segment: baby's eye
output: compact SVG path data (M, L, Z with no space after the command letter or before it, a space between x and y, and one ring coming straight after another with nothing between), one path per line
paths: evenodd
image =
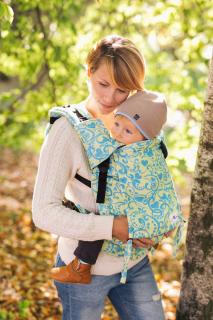
M114 122L114 124L117 128L119 125L119 123L118 122Z
M132 134L132 132L128 129L126 129L126 131L128 134Z

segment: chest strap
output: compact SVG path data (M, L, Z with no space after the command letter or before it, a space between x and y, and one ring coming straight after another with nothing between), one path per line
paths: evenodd
M76 172L75 178L82 183L90 188L91 188L91 181L83 177L77 173Z
M98 190L96 199L96 203L104 203L105 199L106 188L107 182L107 175L109 167L110 157L98 165L99 170L98 183ZM91 188L91 181L83 177L77 173L76 172L75 178L82 183L90 188Z

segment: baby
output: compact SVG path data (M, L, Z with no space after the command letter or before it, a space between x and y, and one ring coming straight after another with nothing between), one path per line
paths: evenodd
M151 140L158 136L165 122L166 122L167 108L165 101L160 94L154 95L148 92L139 92L122 103L118 108L114 115L113 123L110 132L110 136L122 145L129 145L146 140ZM52 279L66 283L81 283L86 284L91 282L91 266L96 263L97 257L101 250L104 240L99 240L97 241L79 241L79 244L74 253L76 257L71 263L66 266L51 269L51 275Z

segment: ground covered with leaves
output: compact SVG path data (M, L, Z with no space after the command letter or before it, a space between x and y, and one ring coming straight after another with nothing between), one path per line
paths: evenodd
M56 242L54 237L35 228L31 219L31 201L37 166L38 157L30 153L17 153L7 149L2 151L0 162L0 259L0 320L15 320L22 319L33 320L37 319L42 320L57 320L61 319L61 308L54 285L48 277L48 272L53 264L56 247ZM175 312L180 290L180 281L181 269L183 257L184 246L183 244L176 258L172 258L172 248L168 238L167 241L159 245L159 248L151 259L157 282L163 297L164 308L167 320L175 320ZM109 301L107 299L101 320L118 320L118 316ZM188 205L186 203L185 213L187 216Z

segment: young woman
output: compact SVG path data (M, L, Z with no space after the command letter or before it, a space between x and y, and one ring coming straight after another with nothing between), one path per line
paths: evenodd
M39 165L33 199L33 221L39 228L58 235L58 253L55 266L67 265L74 257L73 253L78 244L78 240L92 241L102 239L110 240L114 237L124 242L128 241L128 223L126 217L114 217L109 214L105 216L95 215L97 209L94 197L90 188L75 178L76 173L89 180L90 172L86 156L80 141L74 129L63 116L54 123L42 147L40 156ZM127 280L126 284L120 284L120 277L123 266L123 258L112 256L104 252L100 252L96 263L92 268L92 282L86 285L78 284L66 284L55 282L56 287L63 306L63 320L99 320L104 306L104 299L108 296L122 320L132 319L143 320L160 320L164 318L160 294L157 288L147 255L136 260L130 260ZM87 68L90 94L87 99L75 107L82 115L101 119L107 128L111 128L113 116L112 112L133 92L144 89L145 65L142 55L131 41L119 36L108 36L98 42L88 55L87 60ZM82 214L62 205L63 196L91 212L90 214ZM151 239L134 239L134 246L149 248L152 244Z

